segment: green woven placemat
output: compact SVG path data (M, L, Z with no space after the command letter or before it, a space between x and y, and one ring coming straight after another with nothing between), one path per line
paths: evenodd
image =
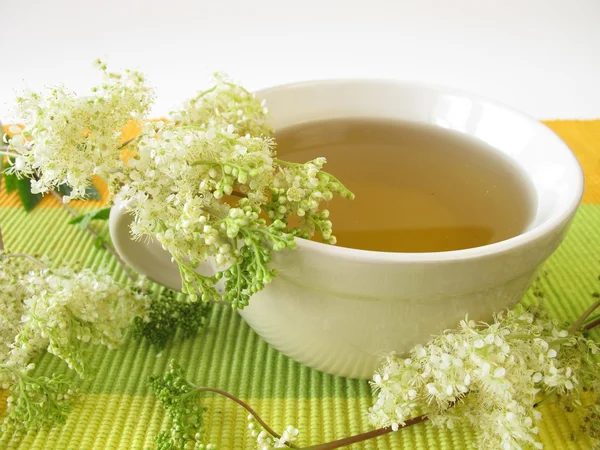
M139 449L152 448L155 435L168 424L161 408L147 388L148 375L163 373L169 360L174 359L187 368L187 374L194 383L224 389L248 401L273 428L281 430L290 423L300 428L300 445L314 444L369 430L364 412L373 402L368 382L331 376L310 369L291 360L269 346L248 327L238 314L217 304L212 311L207 328L192 338L172 342L159 354L146 342L129 338L120 350L89 347L89 359L98 371L95 378L84 382L82 388L84 392L64 425L50 430L36 430L18 439L6 434L0 437L0 449ZM567 239L547 263L540 284L547 297L544 301L552 314L565 320L574 320L591 302L590 294L600 288L597 277L600 272L600 205L585 204L580 207ZM0 221L6 246L13 251L46 254L53 258L77 260L90 267L110 266L118 278L125 279L123 274L109 254L94 247L92 238L76 227L66 225L69 216L62 208L41 207L28 214L16 207L0 207ZM358 449L471 449L474 435L467 426L459 426L452 430L441 430L425 423L352 447ZM246 414L242 409L225 399L206 397L206 422L211 442L223 450L253 448L254 441L247 432ZM579 430L579 417L574 413L565 413L558 405L548 404L540 408L544 418L540 428L540 435L546 449L590 449L590 443ZM36 375L67 372L64 363L46 353L37 364ZM107 237L106 227L100 226L99 231ZM0 399L0 416L5 403ZM524 301L534 298L530 292ZM600 340L600 335L596 330L594 337Z

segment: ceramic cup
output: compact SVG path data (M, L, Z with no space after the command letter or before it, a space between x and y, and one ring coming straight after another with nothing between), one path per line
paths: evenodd
M270 344L290 357L313 368L341 376L371 378L382 357L391 351L404 352L442 330L453 327L467 315L474 320L489 320L494 312L514 305L522 296L532 281L540 264L553 253L563 238L582 196L583 176L578 162L565 143L540 122L500 104L466 93L448 89L401 82L369 80L331 80L285 85L258 92L257 96L267 100L275 129L317 120L356 117L395 119L433 125L457 131L484 142L513 160L531 180L537 204L533 219L523 233L511 239L478 248L434 253L391 253L348 249L297 238L297 250L276 253L272 263L281 272L272 283L250 299L250 306L239 312L249 325ZM110 233L117 250L127 263L156 282L174 289L182 287L178 270L158 243L135 242L129 238L130 217L118 200L110 215Z

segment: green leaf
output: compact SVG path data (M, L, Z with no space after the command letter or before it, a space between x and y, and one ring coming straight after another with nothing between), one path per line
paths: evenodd
M17 177L15 174L4 171L3 174L6 192L11 193L17 190L24 209L28 212L35 208L43 197L43 194L33 194L31 191L31 179L26 177L22 178ZM9 158L12 162L15 158ZM6 164L7 168L8 164Z
M13 191L17 190L17 181L18 179L16 175L12 174L10 174L5 171L3 174L5 185L6 192L9 193L13 192ZM5 164L6 164L6 168L10 167L9 160L12 158L9 158Z
M13 174L4 173L5 188L7 193L11 193L17 190L17 184L18 178Z
M74 218L67 223L72 224L79 224L81 229L86 229L89 224L92 220L108 220L110 213L110 207L106 207L108 208L104 208L89 213L80 215Z
M57 187L57 191L63 196L68 195L71 193L71 188L66 184L62 184Z
M11 193L17 189L17 184L18 178L13 174L4 173L5 188L7 193Z
M44 196L41 194L33 194L31 191L31 182L29 178L24 178L18 179L17 177L16 182L16 187L18 191L20 199L23 205L24 209L28 212L35 208ZM7 185L8 188L8 182Z
M99 192L95 186L92 183L86 190L86 200L101 200L101 196ZM68 195L73 191L67 184L63 184L57 187L58 192L62 194L63 196Z
M89 200L101 200L101 196L99 192L96 187L92 184L91 186L86 189L86 199Z

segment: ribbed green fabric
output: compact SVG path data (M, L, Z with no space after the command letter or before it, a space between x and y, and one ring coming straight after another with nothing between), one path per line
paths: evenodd
M197 384L222 388L248 400L276 430L292 423L300 429L302 445L319 443L370 429L363 414L373 399L367 382L329 376L298 364L273 349L258 337L236 313L225 307L215 306L210 316L208 328L190 339L173 341L159 354L148 344L130 338L120 350L112 351L97 347L89 347L89 357L97 372L95 378L82 383L83 394L65 425L51 430L34 431L22 438L0 436L0 449L144 449L152 446L154 436L166 425L163 413L148 389L146 381L149 375L162 373L171 358L187 367L188 376ZM555 316L571 322L590 304L592 292L600 289L597 277L600 272L600 205L582 205L567 239L546 265L540 284L547 297L545 305ZM68 214L60 208L40 208L29 214L17 208L0 208L0 219L6 247L15 252L43 253L55 258L78 260L90 267L110 266L119 278L124 279L124 275L107 251L94 248L93 240L87 233L67 224ZM438 430L427 423L353 447L359 449L472 449L473 432L465 426L450 430ZM250 449L253 443L246 430L246 413L225 399L207 397L206 421L212 443L223 449ZM579 431L578 416L563 412L558 406L550 404L541 409L545 419L541 428L541 437L547 449L590 449L590 444ZM36 374L66 372L65 365L53 356L44 355L38 363ZM106 227L102 224L98 229L106 236ZM525 301L533 299L530 292Z

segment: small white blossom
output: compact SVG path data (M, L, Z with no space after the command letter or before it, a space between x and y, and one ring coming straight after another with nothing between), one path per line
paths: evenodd
M585 363L594 346L581 335L571 335L556 322L544 316L537 317L530 313L519 314L515 311L499 314L492 324L477 324L467 319L461 321L459 329L449 331L435 338L426 345L418 345L409 352L408 358L391 355L373 378L372 385L378 397L368 412L370 422L377 427L391 426L395 431L409 419L421 415L426 415L435 425L450 427L461 420L467 420L477 432L479 448L520 449L529 446L539 449L537 421L542 417L534 408L541 392L571 393L579 384L575 369Z
M145 316L148 305L147 297L119 284L103 271L86 269L78 270L66 265L54 268L42 269L23 259L2 257L0 261L0 336L5 347L0 350L0 363L30 371L34 367L29 361L41 351L46 350L62 359L80 375L84 375L85 368L80 343L100 344L112 348L119 346L124 337L124 331L137 316Z
M352 194L337 179L321 170L326 159L318 158L305 164L294 164L276 160L275 146L265 104L243 88L217 75L213 86L190 100L167 122L145 120L153 95L139 72L109 73L103 63L97 62L106 80L88 96L79 96L62 88L54 88L42 94L34 93L18 99L26 124L24 130L16 126L10 145L18 154L10 171L25 175L35 175L31 191L43 193L65 183L73 190L63 198L65 202L83 197L95 174L108 181L111 196L119 195L134 216L130 231L136 239L156 239L179 266L182 280L182 290L194 299L221 299L240 309L248 304L248 299L272 280L276 272L269 266L272 252L294 247L296 236L310 238L317 231L328 244L336 242L328 212L319 208L336 194L351 198ZM142 126L142 134L128 144L126 155L122 148L121 135L123 127L134 119ZM207 261L216 266L218 273L213 276L200 274L197 269ZM302 218L297 228L288 227L288 219L295 215ZM225 277L225 293L221 294L216 287L217 282Z
M252 437L256 439L257 449L262 450L267 450L281 448L289 448L288 444L296 441L299 433L298 429L292 426L288 426L281 434L279 438L276 438L272 436L264 430L258 432L257 430L260 426L256 424L252 415L248 415L248 428Z
M121 167L121 131L130 120L139 120L145 117L153 100L153 93L145 84L145 79L139 72L129 71L119 74L108 72L103 62L97 61L97 65L103 71L104 81L100 86L93 88L90 96L79 96L61 87L54 87L43 93L29 93L17 99L20 114L27 124L25 130L15 130L15 126L9 131L16 132L9 142L10 148L19 154L10 170L26 175L38 174L39 178L34 184L33 192L44 193L66 182L73 190L67 198L82 198L91 183L92 175L96 174L106 178Z

